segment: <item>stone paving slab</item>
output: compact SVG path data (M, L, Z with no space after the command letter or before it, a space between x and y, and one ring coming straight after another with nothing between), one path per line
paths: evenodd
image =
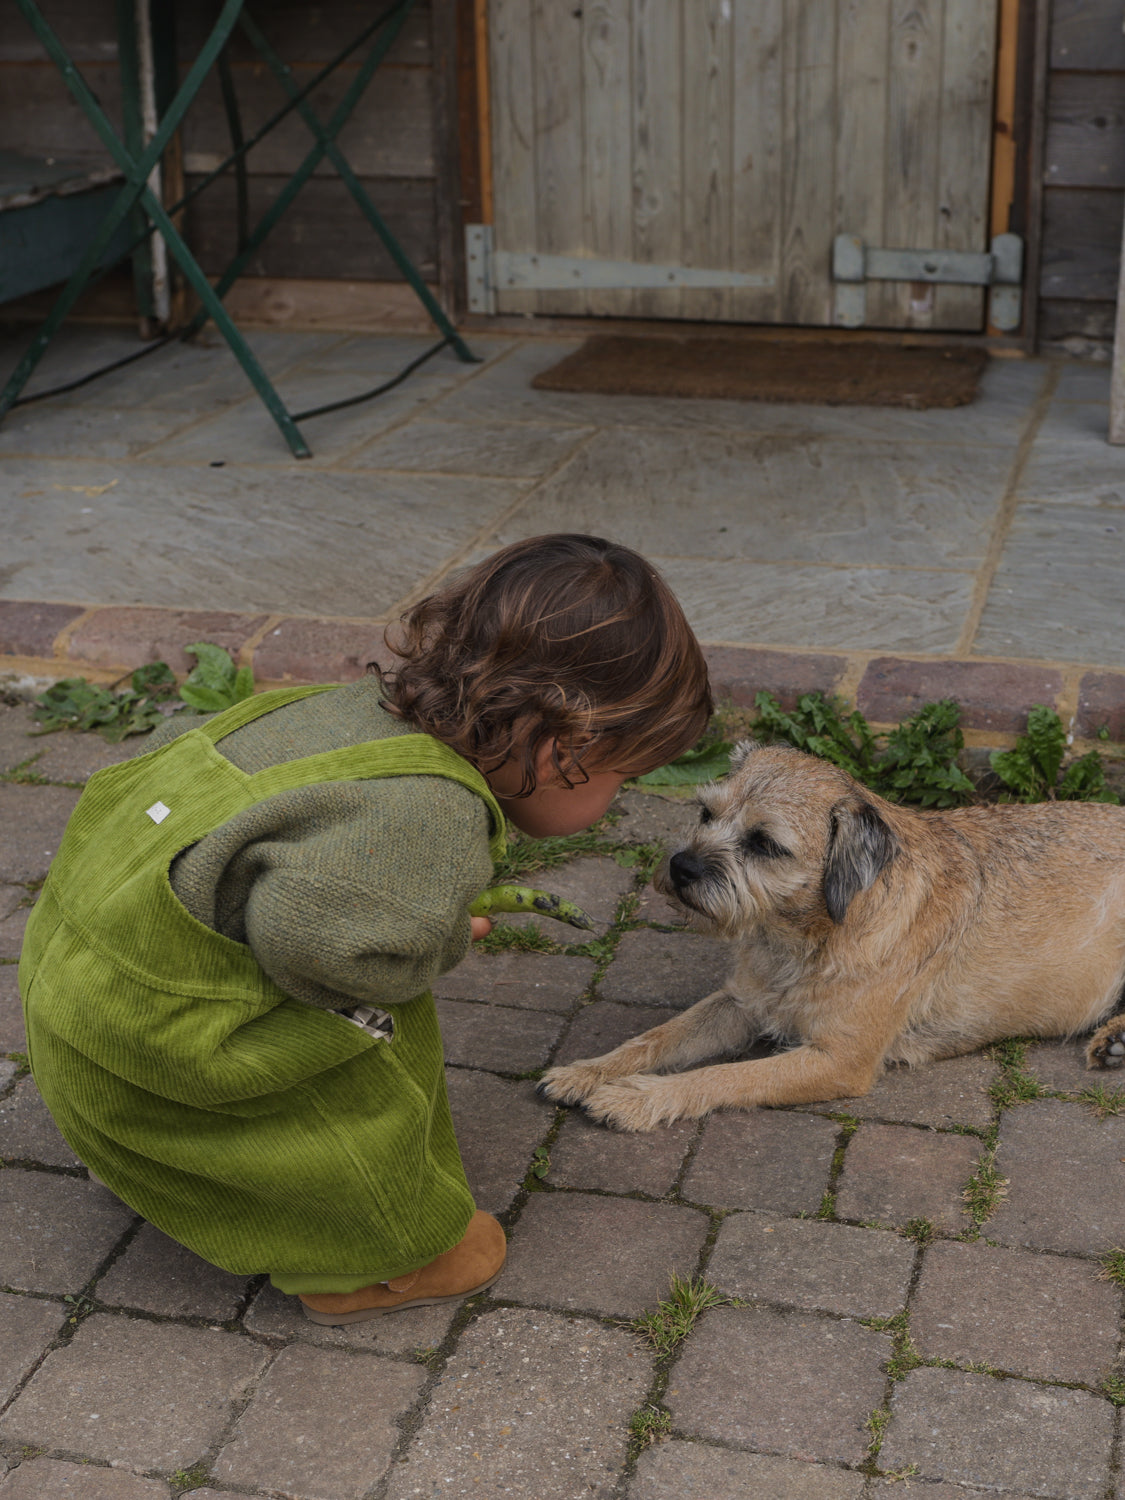
M616 948L613 963L597 989L601 999L630 1004L675 1006L682 1009L721 987L729 971L730 957L728 945L718 940L695 934L663 933L649 930L625 931Z
M756 1299L855 1317L889 1317L903 1310L915 1262L915 1246L893 1233L813 1220L788 1219L754 1212L733 1213L724 1220L707 1268L707 1279L728 1295L744 1299Z
M687 1208L605 1196L563 1192L532 1194L511 1237L507 1263L492 1295L567 1311L586 1311L617 1318L635 1318L666 1295L672 1274L689 1280L694 1274L709 1226L704 1215Z
M0 1436L4 1441L70 1450L135 1469L187 1467L199 1459L223 1432L233 1413L233 1406L271 1359L270 1351L240 1336L212 1330L130 1320L107 1314L93 1314L79 1325L70 1344L51 1352L0 1420Z
M7 1161L24 1160L60 1167L76 1167L82 1164L62 1137L39 1093L32 1078L28 1076L18 1081L9 1094L0 1099L0 1159Z
M885 1385L882 1363L892 1352L889 1337L852 1323L799 1312L719 1307L704 1313L672 1370L665 1399L677 1432L814 1462L859 1465L866 1455L871 1435L866 1425L872 1411L882 1405Z
M299 1300L266 1284L256 1293L243 1322L251 1332L269 1339L279 1339L336 1348L346 1348L408 1357L419 1351L433 1351L446 1340L452 1322L460 1310L460 1304L445 1304L410 1309L367 1321L335 1327L319 1325L305 1317Z
M538 477L555 469L595 432L596 428L537 423L515 425L498 421L471 425L418 418L404 431L400 430L378 439L353 455L351 466L380 469L485 475L507 478Z
M454 969L436 979L433 992L437 998L455 1000L496 1001L502 1005L557 1012L567 1011L582 997L592 980L595 966L592 960L574 956L506 951L496 954L472 952Z
M993 1247L983 1243L961 1244L938 1242L928 1248L911 1309L910 1328L915 1343L924 1358L949 1360L960 1365L981 1364L1035 1378L1099 1385L1112 1370L1117 1356L1122 1295L1116 1286L1097 1280L1090 1262Z
M294 1346L282 1350L254 1391L250 1402L213 1464L213 1477L221 1482L257 1487L310 1500L360 1500L385 1472L400 1435L397 1422L417 1400L426 1372L418 1367L339 1350Z
M751 1496L771 1500L857 1500L864 1492L865 1476L819 1465L672 1440L650 1448L641 1455L628 1490L628 1500L750 1500Z
M0 1222L5 1228L0 1240L0 1285L26 1291L63 1294L77 1293L135 1220L131 1211L104 1187L76 1177L12 1167L0 1171Z
M234 1318L246 1295L247 1277L234 1275L208 1263L146 1222L122 1254L96 1284L94 1294L100 1303L143 1310L157 1315L200 1318L220 1323Z
M0 1497L4 1500L168 1500L172 1492L163 1480L145 1478L119 1469L101 1468L89 1463L75 1463L47 1458L27 1459L0 1481ZM193 1491L193 1500L197 1500L200 1492Z
M553 1186L584 1188L615 1193L640 1193L659 1198L669 1193L681 1169L685 1154L699 1134L698 1121L682 1121L649 1133L622 1133L592 1122L580 1110L570 1110L550 1153L550 1169L545 1180Z
M0 882L25 884L43 880L57 850L65 826L78 799L79 791L61 787L8 784L0 784L0 825L4 830L4 838L0 846Z
M1066 1092L1078 1092L1101 1084L1105 1086L1111 1076L1100 1070L1087 1070L1084 1057L1085 1039L1076 1042L1058 1041L1035 1043L1027 1047L1025 1069L1036 1076L1049 1089ZM1110 1080L1108 1086L1111 1092L1115 1086Z
M794 1112L767 1109L713 1115L705 1121L700 1144L682 1188L684 1198L716 1207L762 1209L785 1213L816 1213L826 1190L840 1128L833 1121Z
M1109 1478L1109 1456L1115 1413L1108 1403L1086 1392L946 1369L915 1369L896 1387L892 1400L892 1417L878 1457L881 1468L898 1470L914 1463L920 1480L935 1479L1033 1495L1050 1500L1103 1500Z
M560 1064L601 1055L642 1032L669 1019L669 1010L600 1000L583 1006L570 1022L554 1060Z
M535 1097L533 1084L505 1081L486 1073L454 1068L446 1071L451 1111L466 1174L478 1207L497 1215L509 1207L531 1165L532 1152L549 1129L553 1119L553 1109Z
M947 448L858 438L844 445L830 438L698 432L689 445L675 430L621 428L598 431L561 469L543 482L496 534L504 542L557 529L598 534L607 513L613 512L615 538L654 557L679 559L722 558L747 569L784 563L787 576L803 563L915 569L972 568L981 564L998 502L1005 491L1011 466L1010 451ZM741 632L703 632L713 639L738 640ZM833 524L822 523L827 507ZM821 648L833 639L822 635Z
M962 1193L977 1167L982 1147L979 1138L889 1125L863 1124L848 1145L836 1199L836 1212L840 1218L902 1227L913 1219L925 1219L945 1233L957 1234L971 1227Z
M996 1164L1009 1183L1006 1196L986 1226L987 1236L1005 1243L1095 1256L1125 1242L1125 1116L1098 1119L1086 1105L1043 1099L1007 1112L1001 1122Z
M130 758L144 749L144 736L131 736L117 744L110 744L97 734L60 731L35 738L25 737L22 744L17 741L8 748L7 753L16 757L11 765L30 762L26 769L33 775L57 783L85 783L97 770Z
M507 1500L610 1500L625 1456L630 1416L641 1404L651 1380L651 1365L637 1339L627 1332L581 1319L511 1307L483 1314L464 1334L432 1393L427 1413L404 1458L394 1466L386 1500L414 1500L414 1496L439 1494L453 1500L502 1495Z
M960 1125L983 1131L991 1124L993 1109L987 1090L998 1073L997 1065L981 1055L974 1055L932 1062L913 1069L902 1066L889 1066L866 1096L833 1100L829 1106L834 1113L851 1115L859 1119L890 1121L931 1126L940 1129ZM802 1109L825 1111L825 1104L797 1106Z
M615 820L611 836L624 842L639 843L658 842L673 850L685 841L698 822L699 810L694 798L682 799L627 789L616 798L612 810Z
M564 1023L557 1015L506 1006L438 1000L436 1006L444 1044L446 1061L458 1065L511 1073L523 1073L542 1067L547 1061Z
M8 1400L18 1384L30 1371L65 1325L72 1308L67 1304L31 1297L0 1293L0 1404Z
M22 904L27 894L19 888L8 887L8 893L19 892L21 903L0 920L0 960L11 961L17 960L21 951L30 914L30 905Z
M25 1052L27 1041L17 980L18 964L12 962L0 964L0 1052Z

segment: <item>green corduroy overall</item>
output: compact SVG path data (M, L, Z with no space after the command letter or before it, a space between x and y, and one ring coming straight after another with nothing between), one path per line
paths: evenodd
M267 1273L282 1292L347 1291L409 1272L459 1242L474 1210L450 1119L436 1011L429 993L395 1007L393 1040L375 1038L337 1014L294 1001L268 978L249 949L194 920L171 890L168 870L176 854L255 802L291 788L321 782L424 774L452 778L484 799L492 819L491 853L495 860L504 849L504 817L479 772L427 735L400 735L288 762L248 776L220 754L215 742L252 719L322 688L261 693L149 753L96 773L82 794L29 923L19 969L32 1071L49 1110L75 1154L136 1212L207 1260L237 1274Z

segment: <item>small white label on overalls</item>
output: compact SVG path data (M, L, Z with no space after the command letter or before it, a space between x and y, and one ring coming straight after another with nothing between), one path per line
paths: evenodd
M154 823L159 824L169 815L170 809L162 801L158 801L146 810L146 815L150 817Z

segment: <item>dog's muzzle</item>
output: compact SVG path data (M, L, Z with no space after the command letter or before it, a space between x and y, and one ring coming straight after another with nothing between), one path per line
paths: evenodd
M684 849L672 855L669 861L668 870L670 882L677 893L702 879L707 874L707 864L689 849Z

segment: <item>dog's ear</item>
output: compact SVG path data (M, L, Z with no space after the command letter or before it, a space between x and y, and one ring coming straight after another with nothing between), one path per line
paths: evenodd
M874 806L858 795L838 802L830 812L830 832L824 872L824 895L828 913L834 923L842 923L852 899L862 891L869 889L898 852L895 837Z
M760 748L759 742L751 738L747 738L736 743L731 752L730 759L730 773L732 774L740 769L750 755L754 751Z

